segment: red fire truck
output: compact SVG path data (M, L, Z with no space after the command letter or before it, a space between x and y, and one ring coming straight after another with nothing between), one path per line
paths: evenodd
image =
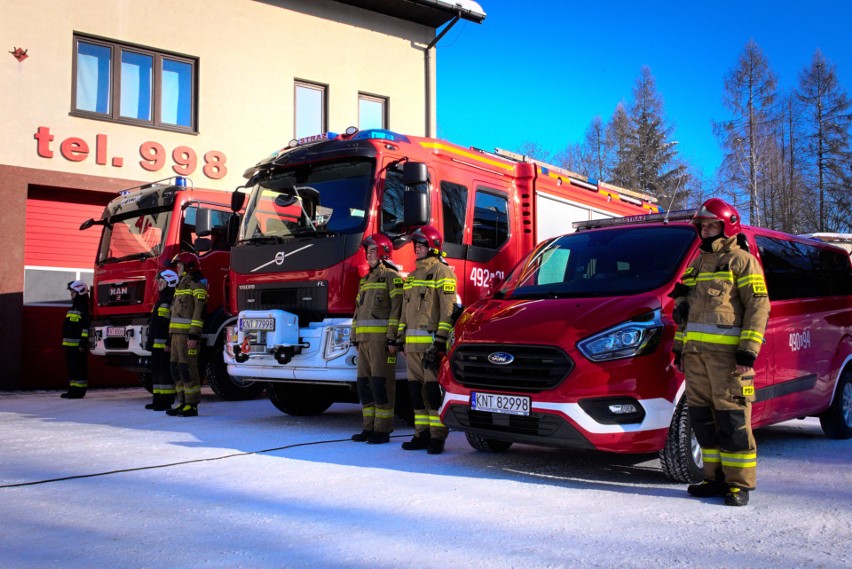
M456 324L439 378L446 391L442 409L443 422L452 429L464 431L474 449L493 452L506 450L515 442L543 446L581 448L623 453L660 452L662 469L670 479L686 482L702 478L701 449L692 433L685 404L683 374L673 365L671 351L675 330L670 293L700 245L689 211L577 223L578 232L545 240L522 261L491 296L469 307ZM826 435L838 438L852 437L852 268L845 250L809 239L752 227L743 227L743 242L763 265L771 306L764 344L756 363L756 400L751 413L755 428L803 416L818 416Z
M381 130L358 131L352 127L344 135L327 134L293 142L245 172L251 192L238 228L233 224L230 280L231 302L240 312L230 328L225 357L231 377L267 381L267 395L279 410L292 415L322 414L334 401L356 401L356 350L350 346L351 322L359 279L369 269L360 243L366 235L379 231L394 240L394 259L405 275L414 268L414 256L406 235L424 223L436 226L444 235L446 260L458 276L459 303L470 304L478 299L542 238L564 232L571 222L603 216L634 215L659 211L652 198L502 151L493 153L440 141ZM240 211L247 195L236 191L232 208ZM398 378L404 378L404 368L399 367Z
M139 372L142 385L151 390L150 377L147 373L149 352L145 349L149 316L157 295L155 276L180 251L190 251L198 254L202 271L208 282L209 296L204 335L206 348L202 358L202 375L217 395L233 400L256 397L263 388L262 384L230 379L221 356L227 315L223 307L223 283L229 266L229 248L227 244L227 226L231 216L229 195L221 192L196 190L188 178L174 177L121 191L105 208L99 220L89 219L81 225L81 231L98 224L103 227L95 265L92 292L93 319L90 329L90 347L92 355L107 358L107 363Z

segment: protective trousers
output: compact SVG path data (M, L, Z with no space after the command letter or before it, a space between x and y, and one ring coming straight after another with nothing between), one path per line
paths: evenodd
M175 383L177 400L185 404L196 405L200 402L200 376L198 370L198 345L193 349L189 349L187 345L187 335L172 333L170 359L172 377Z
M435 371L424 368L423 363L424 352L415 352L406 354L409 391L414 412L415 430L415 436L420 436L424 431L429 431L432 439L447 440L448 430L441 421L439 413L442 401L442 395Z
M395 356L391 356L387 349L386 340L380 342L364 341L358 343L357 386L359 399L362 405L363 423L363 430L379 433L392 433L396 389L395 370Z
M88 352L80 350L79 346L65 346L66 361L69 384L69 391L80 393L84 395L87 389L87 360Z
M735 375L736 362L734 352L684 352L683 361L686 383L686 394L692 428L702 449L705 481L723 481L727 484L750 490L755 489L757 456L756 445L751 426L751 405L754 398L754 376Z
M170 366L170 354L165 352L163 348L151 348L151 365L150 367L154 399L154 403L170 407L175 403L176 391L175 383L172 377Z

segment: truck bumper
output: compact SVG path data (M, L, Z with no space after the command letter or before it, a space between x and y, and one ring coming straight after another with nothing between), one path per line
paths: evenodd
M232 376L246 379L283 382L296 381L335 384L351 384L357 381L357 350L350 342L352 321L348 318L328 318L320 322L311 323L306 327L294 329L295 316L280 310L241 312L237 324L226 330L227 341L224 354L228 372ZM244 326L249 322L257 322L270 318L275 321L275 332L288 330L282 334L274 334L269 331L262 335ZM397 358L397 379L405 378L405 358Z
M131 324L122 326L102 325L91 326L89 334L90 350L91 354L97 356L131 356L148 357L152 354L144 348L147 338L148 324Z

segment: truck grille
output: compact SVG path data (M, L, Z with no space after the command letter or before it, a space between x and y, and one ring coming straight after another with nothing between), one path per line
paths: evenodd
M144 300L145 288L145 283L144 279L134 279L125 281L101 283L97 285L97 301L99 306L124 306L141 304Z
M574 364L570 357L559 348L548 346L526 346L490 344L486 345L462 344L454 351L451 362L452 370L456 381L468 388L483 388L521 392L538 392L556 387L562 382L573 369ZM509 355L514 359L509 363L499 365L491 362L489 356L500 353Z
M257 285L254 289L238 290L238 310L264 310L279 309L299 315L300 319L305 318L309 320L313 317L323 318L328 312L328 290L327 281L306 282L269 285Z

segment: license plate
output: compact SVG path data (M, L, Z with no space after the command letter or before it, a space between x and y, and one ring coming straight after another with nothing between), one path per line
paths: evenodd
M275 320L272 318L246 318L241 321L241 328L243 331L252 330L256 330L271 331L275 330Z
M478 392L472 392L470 400L471 409L480 411L516 415L528 416L531 409L531 398L527 396L504 395Z
M106 335L109 337L114 337L119 336L123 337L125 334L125 327L106 327Z

